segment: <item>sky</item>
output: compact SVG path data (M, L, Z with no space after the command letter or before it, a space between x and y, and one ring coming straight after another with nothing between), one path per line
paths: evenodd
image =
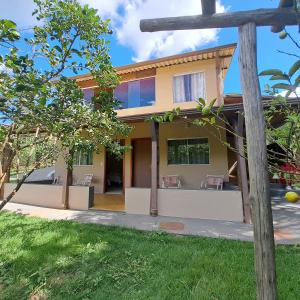
M88 4L97 9L100 16L104 19L110 19L114 33L111 39L110 52L113 65L118 66L129 64L135 62L217 46L230 43L238 42L238 33L236 28L224 29L187 30L187 31L146 33L139 32L139 19L198 14L201 14L201 0L195 0L78 0L83 4ZM258 51L258 71L272 68L276 68L288 71L289 66L296 60L292 57L279 53L278 50L287 51L297 51L289 40L280 40L278 34L274 34L270 31L270 27L259 27L257 31ZM31 14L34 9L34 4L32 0L0 0L0 16L15 21L20 29L30 28L37 23ZM229 12L263 8L275 8L280 0L218 0L217 5L217 12ZM241 93L239 78L238 55L238 49L235 54L225 80L225 93ZM294 26L286 28L299 42L299 30ZM268 79L260 78L262 90Z

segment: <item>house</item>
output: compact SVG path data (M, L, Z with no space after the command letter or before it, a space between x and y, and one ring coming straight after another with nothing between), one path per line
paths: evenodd
M125 212L131 214L155 215L235 221L249 221L249 211L247 170L245 160L228 149L222 141L243 148L243 143L226 132L222 121L217 121L220 127L219 131L210 126L197 126L191 123L194 119L203 117L197 108L197 104L194 100L200 97L209 102L216 98L215 109L224 104L224 113L228 121L243 133L243 124L235 113L243 108L241 95L223 95L224 80L237 44L230 44L212 48L146 61L116 68L122 82L114 91L115 95L123 104L122 109L117 110L118 117L133 128L128 137L117 137L123 145L131 146L131 150L124 153L123 158L117 158L102 147L97 153L77 152L74 159L73 184L68 190L70 208L81 210L93 209ZM66 166L62 156L55 163L55 184L24 184L12 200L21 203L57 208L62 208L66 184ZM83 91L86 101L90 101L98 87L91 76L87 74L73 77ZM151 115L160 115L179 107L183 116L168 123L159 123L148 120ZM208 177L218 184L218 189L214 185L209 189L204 187ZM10 193L16 185L7 183L4 190L5 196ZM91 186L81 185L87 177L92 178Z
M223 91L223 83L236 47L236 43L218 47L146 61L116 68L122 82L115 90L115 96L123 102L123 108L117 111L118 117L131 125L134 129L127 138L120 137L120 142L131 147L131 151L125 152L123 159L118 159L104 150L99 153L77 153L73 173L75 183L84 179L85 174L93 174L94 198L93 209L105 209L137 214L154 214L184 217L243 221L242 197L239 190L228 189L221 191L200 189L201 185L208 175L224 176L224 181L228 183L230 164L237 160L219 140L216 132L211 129L194 125L182 119L169 123L154 124L146 120L149 116L166 112L179 107L189 120L200 116L195 100L200 97L210 101L217 97L216 105L224 104ZM81 75L74 78L82 89L87 100L91 98L97 86L90 75ZM181 187L176 189L164 188L163 178L175 174L180 181ZM55 175L63 178L65 167L63 160L59 159L55 166ZM226 140L225 129L220 135Z

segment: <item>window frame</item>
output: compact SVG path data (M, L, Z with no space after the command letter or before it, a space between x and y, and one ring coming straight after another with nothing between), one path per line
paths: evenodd
M81 149L79 150L78 150L80 154L79 163L79 164L75 163L73 158L73 167L89 167L94 165L94 151L90 150L87 150L91 152L91 164L80 164L81 161L81 158L83 150Z
M145 106L129 107L121 108L122 110L127 109L133 109L145 107L152 107L156 105L156 86L157 88L156 81L156 75L150 75L152 76L148 76L140 78L136 78L128 80L121 80L119 85L124 84L122 83L127 83L135 81L140 81L140 80L153 78L154 80L154 101L152 105ZM116 99L115 92L116 87L113 91L113 95ZM128 99L128 94L127 97Z
M174 95L174 77L177 77L187 75L191 75L199 73L203 73L204 77L204 95L203 99L205 99L207 98L206 79L206 71L202 69L198 70L197 70L190 72L176 73L172 75L172 100L173 104L178 104L176 105L183 103L187 103L198 102L195 100L185 101L179 102L175 102Z
M210 141L209 137L205 136L200 136L202 137L198 137L178 138L168 138L167 141L167 165L170 166L210 166L211 164L211 150ZM183 164L177 163L179 164L169 163L168 152L169 147L168 144L169 141L184 140L193 140L195 139L207 139L208 149L208 163L201 163L193 164L187 163ZM189 155L188 158L189 160Z

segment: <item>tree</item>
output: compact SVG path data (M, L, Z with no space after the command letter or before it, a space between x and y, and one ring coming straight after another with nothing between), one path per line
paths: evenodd
M16 155L25 149L35 150L38 145L49 145L22 178L13 192L0 204L0 209L10 200L33 170L37 168L46 160L50 158L55 158L63 152L68 166L72 169L72 153L80 148L98 150L100 144L117 153L123 151L125 147L120 146L116 139L118 135L128 135L129 127L117 118L115 109L120 104L113 96L113 89L118 83L118 77L112 66L106 37L112 33L108 21L102 21L97 14L97 10L79 4L77 0L35 0L37 7L33 13L42 25L34 26L32 38L22 38L19 34L15 23L8 20L1 20L0 29L1 64L3 70L0 74L1 123L0 130L0 187L3 186ZM99 92L94 96L91 104L87 104L84 100L83 94L75 81L67 78L66 74L76 74L80 71L90 72L99 88ZM18 43L20 39L24 42L28 54L23 55Z

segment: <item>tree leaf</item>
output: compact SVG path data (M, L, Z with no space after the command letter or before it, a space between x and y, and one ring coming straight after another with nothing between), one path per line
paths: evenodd
M272 88L278 89L293 90L294 88L294 86L284 83L280 83L273 85Z
M289 70L289 73L288 73L291 78L299 69L300 67L300 60L297 60L291 67Z
M263 76L276 75L283 75L283 72L281 70L277 69L269 69L264 71L263 70L260 74L259 72L259 76Z
M281 75L274 75L269 79L272 80L287 80L287 81L289 80L289 76L287 74L283 74Z

